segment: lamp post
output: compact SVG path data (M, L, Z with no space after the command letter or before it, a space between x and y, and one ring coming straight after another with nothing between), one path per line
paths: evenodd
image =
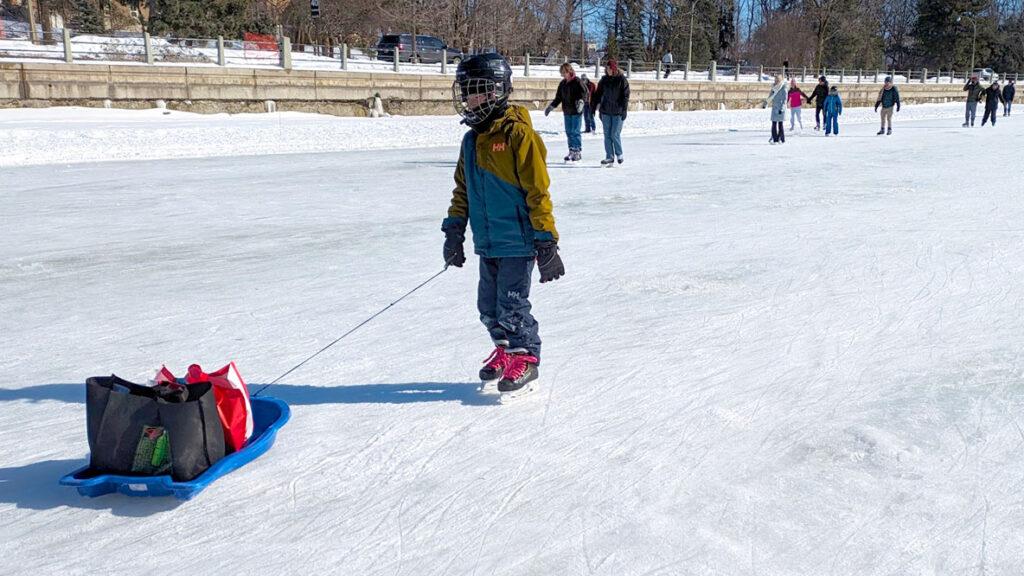
M976 42L977 28L976 15L971 14L969 17L971 20L973 28L971 61L969 74L973 74L975 65ZM961 21L962 17L958 16L956 20L957 22Z
M687 61L687 66L686 71L688 76L691 67L692 61L692 48L693 28L695 9L696 0L691 0L691 10L689 30L688 52Z
M37 25L35 8L33 0L27 0L27 7L29 15L29 30L30 42L37 45L38 41L36 26Z

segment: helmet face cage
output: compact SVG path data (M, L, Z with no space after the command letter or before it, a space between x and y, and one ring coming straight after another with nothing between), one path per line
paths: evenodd
M504 85L496 82L490 78L468 77L463 76L456 79L452 86L452 93L453 103L458 114L462 116L469 125L476 125L482 122L498 107L504 104L508 97ZM470 107L469 97L478 95L486 95L485 99L474 107Z

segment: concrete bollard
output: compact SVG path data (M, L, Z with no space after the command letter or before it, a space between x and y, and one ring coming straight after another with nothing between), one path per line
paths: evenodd
M399 68L400 50L396 45L393 52L393 71L397 73L399 72Z
M226 59L224 39L223 36L217 36L217 51L218 49L217 64L220 66L226 66Z
M655 80L660 80L662 73L662 63L659 61L657 64L657 66Z
M529 78L530 74L530 54L526 53L525 57L524 66L524 76Z
M925 68L922 71L922 79L921 84L927 83L928 70L929 69Z
M150 65L154 64L154 58L151 41L151 37L149 33L145 31L144 36L144 55L146 64Z
M714 59L710 62L709 75L709 81L713 83L716 81L717 73L717 63Z
M688 80L689 70L690 66L688 62L684 68L684 80Z
M594 75L595 81L599 79L600 77L600 57L597 57L596 61L595 62L595 66Z
M841 83L845 83L845 69L841 67L840 72L840 77L839 82Z
M291 47L290 37L282 36L279 42L280 58L280 64L283 69L288 70L292 70Z
M346 42L341 45L341 56L340 54L341 62L341 69L347 71L348 69L348 47Z
M862 69L858 69L857 74L857 84L861 84L862 80Z
M801 81L802 83L806 82L806 73L807 71L806 67L803 67L802 70Z
M447 69L448 61L447 48L442 49L441 58L441 75L447 75Z
M764 66L760 64L759 68L758 77L758 82L762 82L764 75Z
M740 75L741 67L738 62L736 65L735 72L735 79L734 77L735 82L739 82L740 80Z
M630 58L627 62L627 73L626 75L627 79L631 77L633 62Z
M63 30L63 37L64 59L66 63L73 63L72 44L71 46L70 32L66 26Z

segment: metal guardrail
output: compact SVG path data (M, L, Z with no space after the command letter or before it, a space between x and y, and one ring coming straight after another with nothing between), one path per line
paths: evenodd
M71 31L65 29L38 34L39 40L33 44L27 32L7 32L0 40L0 60L50 60L66 62L142 63L152 65L196 65L347 70L377 72L454 73L454 66L443 61L437 64L408 63L408 55L393 50L391 60L379 60L373 49L353 52L347 45L301 45L293 47L288 37L280 38L272 48L261 43L222 39L152 37L147 34L130 35L122 33L110 36L72 35ZM815 69L709 63L697 66L628 60L618 64L630 78L665 81L771 82L778 73L802 83L814 83L819 75L834 83L880 83L884 77L891 76L896 84L919 83L963 83L971 75L970 71L889 70L875 69ZM520 69L522 76L558 77L557 67L570 59L526 55L508 57L511 65ZM602 76L601 61L577 64L581 70L593 72L595 78ZM1020 73L1004 74L998 77L1019 80Z

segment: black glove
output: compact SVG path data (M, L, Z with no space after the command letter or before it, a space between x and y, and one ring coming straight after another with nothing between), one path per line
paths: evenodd
M544 116L548 116L553 109L554 108L550 105L549 105L545 108L544 112Z
M463 245L465 238L465 223L460 224L453 224L442 228L446 236L443 248L443 255L446 266L451 265L458 267L462 267L466 260Z
M541 277L539 282L543 283L557 279L565 274L564 266L558 254L557 242L553 241L538 241L534 243L537 251L536 258Z
M877 112L878 112L879 104L880 103L876 103L874 107L874 111Z
M628 111L624 109L621 115L621 118L624 122L626 119Z
M900 103L897 103L896 106L896 112L899 112L900 110Z

